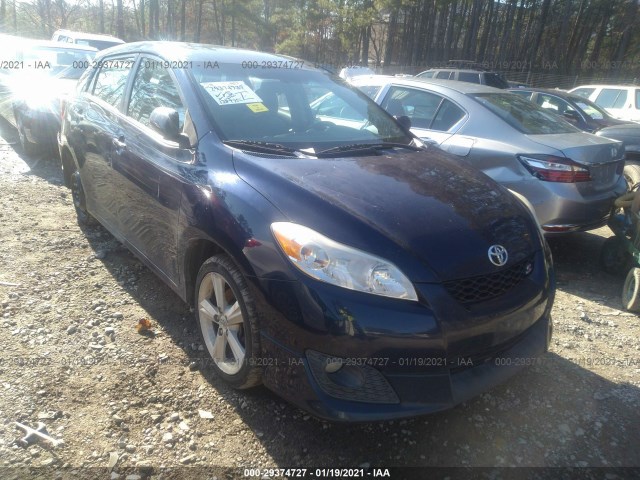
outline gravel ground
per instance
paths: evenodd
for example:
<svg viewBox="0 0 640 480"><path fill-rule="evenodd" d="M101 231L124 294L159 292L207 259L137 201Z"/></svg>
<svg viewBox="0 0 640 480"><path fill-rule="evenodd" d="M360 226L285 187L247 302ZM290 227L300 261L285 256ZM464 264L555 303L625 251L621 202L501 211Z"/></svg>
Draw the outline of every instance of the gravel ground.
<svg viewBox="0 0 640 480"><path fill-rule="evenodd" d="M620 295L623 279L600 272L597 260L601 243L612 233L606 228L551 241L559 284L554 309L555 333L550 353L511 381L447 412L409 420L359 425L330 424L311 417L261 387L240 393L230 390L207 369L192 314L179 298L101 227L80 229L76 221L71 198L54 161L24 157L14 147L15 133L5 124L0 141L0 339L0 477L21 477L31 466L77 472L100 468L104 478L132 478L132 469L144 477L172 467L176 476L194 477L197 471L210 478L218 467L396 467L400 466L487 467L640 467L640 318L621 309ZM41 421L51 436L65 442L55 448L42 441L25 447L18 443L23 434L14 422L34 427ZM136 325L143 319L151 320L151 330L138 332ZM242 469L223 472L218 478L242 477Z"/></svg>

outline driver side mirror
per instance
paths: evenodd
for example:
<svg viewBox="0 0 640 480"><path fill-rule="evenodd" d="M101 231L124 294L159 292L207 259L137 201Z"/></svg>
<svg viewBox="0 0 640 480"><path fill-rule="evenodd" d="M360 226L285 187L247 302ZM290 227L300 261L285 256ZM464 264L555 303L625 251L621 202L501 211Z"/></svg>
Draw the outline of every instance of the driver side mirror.
<svg viewBox="0 0 640 480"><path fill-rule="evenodd" d="M406 130L409 131L411 127L411 121L409 117L405 115L400 115L402 116L394 116L394 117L401 127Z"/></svg>
<svg viewBox="0 0 640 480"><path fill-rule="evenodd" d="M150 127L164 138L171 141L177 142L180 148L190 148L190 143L187 137L180 132L179 121L179 113L174 109L167 107L157 107L152 111L149 119Z"/></svg>

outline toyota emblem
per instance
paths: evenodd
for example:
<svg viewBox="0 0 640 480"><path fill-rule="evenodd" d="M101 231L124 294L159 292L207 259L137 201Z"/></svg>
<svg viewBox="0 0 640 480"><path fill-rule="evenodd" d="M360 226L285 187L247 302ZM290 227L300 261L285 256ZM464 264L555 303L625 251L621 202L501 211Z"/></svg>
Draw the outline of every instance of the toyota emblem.
<svg viewBox="0 0 640 480"><path fill-rule="evenodd" d="M494 245L489 248L488 253L488 257L491 262L492 263L497 266L502 266L506 264L508 259L508 253L505 247L498 245Z"/></svg>

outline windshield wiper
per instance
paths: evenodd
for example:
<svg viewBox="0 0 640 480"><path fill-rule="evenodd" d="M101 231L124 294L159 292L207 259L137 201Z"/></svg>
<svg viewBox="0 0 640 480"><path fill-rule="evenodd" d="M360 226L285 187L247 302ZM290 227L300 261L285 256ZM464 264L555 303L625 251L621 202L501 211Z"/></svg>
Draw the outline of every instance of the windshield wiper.
<svg viewBox="0 0 640 480"><path fill-rule="evenodd" d="M423 149L410 144L406 144L390 142L381 142L383 143L367 144L352 144L334 147L315 153L318 157L326 155L330 155L347 152L373 151L386 149L401 148L416 151L422 151Z"/></svg>
<svg viewBox="0 0 640 480"><path fill-rule="evenodd" d="M278 155L288 155L293 156L296 152L296 150L274 143L257 141L245 140L225 140L221 142L228 146L244 150L248 150L253 152L277 154Z"/></svg>

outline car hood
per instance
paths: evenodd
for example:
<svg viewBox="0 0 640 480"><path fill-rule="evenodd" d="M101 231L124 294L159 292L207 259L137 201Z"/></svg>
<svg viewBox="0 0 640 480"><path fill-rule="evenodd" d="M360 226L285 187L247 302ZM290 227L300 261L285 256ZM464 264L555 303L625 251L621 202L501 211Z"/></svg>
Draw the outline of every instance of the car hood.
<svg viewBox="0 0 640 480"><path fill-rule="evenodd" d="M547 147L555 149L576 162L586 165L604 163L620 160L624 154L621 142L583 132L576 132L574 133L534 135L525 135L531 140ZM524 153L537 153L535 152L521 152Z"/></svg>
<svg viewBox="0 0 640 480"><path fill-rule="evenodd" d="M490 273L504 268L493 265L488 258L488 249L495 244L503 245L509 252L508 266L527 258L540 246L540 236L530 214L508 191L483 174L457 162L434 147L427 152L397 151L378 156L321 159L309 158L266 158L239 151L234 151L234 163L238 175L274 204L290 221L308 226L335 240L380 256L394 263L414 282L434 282Z"/></svg>

